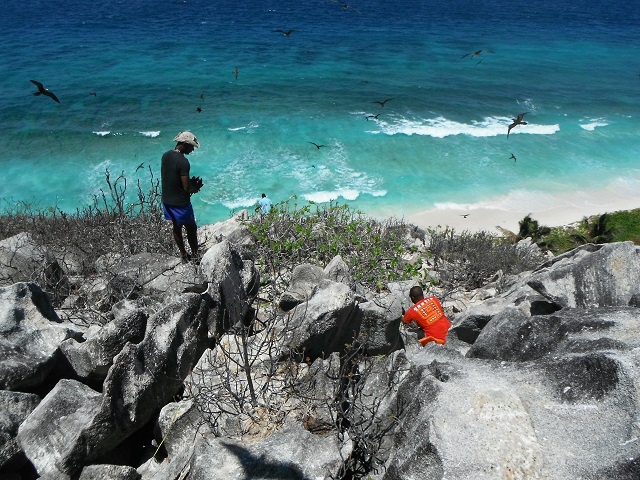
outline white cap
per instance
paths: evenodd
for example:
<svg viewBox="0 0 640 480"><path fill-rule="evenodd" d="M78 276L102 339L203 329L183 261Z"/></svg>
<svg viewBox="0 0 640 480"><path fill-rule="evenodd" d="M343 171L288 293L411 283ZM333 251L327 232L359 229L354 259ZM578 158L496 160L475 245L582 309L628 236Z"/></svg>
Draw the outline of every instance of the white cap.
<svg viewBox="0 0 640 480"><path fill-rule="evenodd" d="M194 134L188 131L183 131L185 132L180 132L174 139L175 142L180 143L185 143L190 144L197 148L201 146L200 145L197 139Z"/></svg>

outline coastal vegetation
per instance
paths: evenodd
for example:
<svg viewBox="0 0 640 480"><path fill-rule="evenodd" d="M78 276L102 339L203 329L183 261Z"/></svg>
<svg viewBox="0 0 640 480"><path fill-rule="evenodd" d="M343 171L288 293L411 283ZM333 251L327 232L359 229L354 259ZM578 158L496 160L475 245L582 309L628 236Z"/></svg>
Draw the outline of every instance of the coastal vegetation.
<svg viewBox="0 0 640 480"><path fill-rule="evenodd" d="M518 233L505 232L501 237L486 231L456 231L450 227L421 229L400 219L376 220L346 205L335 203L300 202L295 196L277 204L268 215L253 215L244 222L256 240L251 249L264 282L271 282L273 293L281 292L294 267L302 263L311 263L324 267L336 254L341 256L357 281L366 287L380 292L388 282L414 279L425 287L438 286L446 294L455 290L479 288L498 273L508 275L534 268L544 260L540 253L518 247L518 241L529 238L542 249L557 255L586 243L606 243L630 240L640 244L640 209L615 212L585 218L573 224L560 227L543 226L529 214L520 221ZM105 185L93 198L92 204L69 214L54 206L43 210L20 201L4 208L0 215L0 240L26 231L40 244L58 254L72 254L80 257L80 275L92 275L96 260L107 254L134 255L140 253L156 253L173 254L175 247L168 224L163 219L158 181L150 167L149 185L143 186L139 179L132 189L123 173L115 176L106 170Z"/></svg>

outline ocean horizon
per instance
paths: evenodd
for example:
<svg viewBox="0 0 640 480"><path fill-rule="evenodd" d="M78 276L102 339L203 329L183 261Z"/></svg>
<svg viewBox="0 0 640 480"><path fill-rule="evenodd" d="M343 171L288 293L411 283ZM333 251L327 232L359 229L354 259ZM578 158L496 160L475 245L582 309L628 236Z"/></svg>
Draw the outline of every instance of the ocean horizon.
<svg viewBox="0 0 640 480"><path fill-rule="evenodd" d="M175 145L171 140L182 130L192 131L203 145L189 156L193 174L203 177L205 187L192 198L199 225L224 220L240 209L252 209L263 192L275 201L345 203L374 217L410 217L420 211L486 208L526 211L557 207L570 192L580 197L607 195L606 191L628 192L629 208L640 207L640 45L640 3L614 4L590 0L544 0L534 3L493 0L420 1L410 5L397 1L267 0L212 4L203 0L89 2L82 0L35 2L27 8L16 0L8 0L0 36L2 102L0 120L5 178L0 197L0 209L6 211L21 205L73 212L90 204L106 190L105 174L127 177L127 193L134 199L138 181L143 189L159 176L160 156ZM61 101L35 95L32 79L44 83ZM525 124L507 128L522 112Z"/></svg>

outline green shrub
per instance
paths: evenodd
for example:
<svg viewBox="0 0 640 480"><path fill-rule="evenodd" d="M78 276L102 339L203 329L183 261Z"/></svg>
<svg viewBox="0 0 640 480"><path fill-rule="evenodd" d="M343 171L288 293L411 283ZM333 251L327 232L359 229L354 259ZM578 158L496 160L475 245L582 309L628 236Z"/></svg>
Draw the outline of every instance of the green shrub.
<svg viewBox="0 0 640 480"><path fill-rule="evenodd" d="M257 264L262 271L274 280L280 279L283 272L291 272L295 266L304 263L311 263L324 267L337 255L341 256L355 279L368 287L379 290L389 281L408 279L416 275L421 263L416 267L402 259L403 253L411 251L411 244L408 234L412 227L399 220L391 219L381 222L365 216L360 212L351 210L348 206L339 204L319 205L312 202L300 207L287 201L275 205L267 215L255 215L246 222L256 241L253 247Z"/></svg>

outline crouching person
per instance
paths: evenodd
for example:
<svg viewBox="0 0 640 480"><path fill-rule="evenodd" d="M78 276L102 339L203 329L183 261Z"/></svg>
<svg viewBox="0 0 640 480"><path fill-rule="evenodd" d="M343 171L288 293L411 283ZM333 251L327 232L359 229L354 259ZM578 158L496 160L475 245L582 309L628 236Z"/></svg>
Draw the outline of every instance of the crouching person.
<svg viewBox="0 0 640 480"><path fill-rule="evenodd" d="M424 297L423 289L419 286L415 286L410 289L409 296L414 305L404 313L402 320L405 324L409 324L414 321L425 334L418 340L423 347L430 342L434 342L443 345L445 344L448 331L452 324L446 316L439 300L433 296Z"/></svg>

